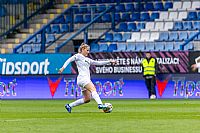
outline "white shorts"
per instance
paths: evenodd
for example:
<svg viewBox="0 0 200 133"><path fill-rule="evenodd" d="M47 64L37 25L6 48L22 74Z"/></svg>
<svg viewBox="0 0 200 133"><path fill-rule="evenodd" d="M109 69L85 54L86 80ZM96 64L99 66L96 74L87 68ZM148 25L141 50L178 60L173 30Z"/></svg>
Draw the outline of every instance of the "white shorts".
<svg viewBox="0 0 200 133"><path fill-rule="evenodd" d="M83 91L87 90L85 89L87 88L84 88L87 84L91 82L91 80L87 78L77 78L77 84L81 89Z"/></svg>

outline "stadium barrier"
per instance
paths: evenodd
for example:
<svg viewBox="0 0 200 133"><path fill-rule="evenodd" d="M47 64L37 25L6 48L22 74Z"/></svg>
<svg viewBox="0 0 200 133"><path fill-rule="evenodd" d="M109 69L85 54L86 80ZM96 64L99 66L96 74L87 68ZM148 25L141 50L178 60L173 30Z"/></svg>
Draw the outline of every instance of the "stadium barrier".
<svg viewBox="0 0 200 133"><path fill-rule="evenodd" d="M71 55L72 54L36 54L32 55L28 54L11 54L9 55L0 55L0 70L1 74L0 83L0 95L1 99L66 99L64 98L71 99L78 98L82 96L80 89L76 83L76 78L77 72L74 64L72 62L67 68L63 75L57 75L58 70ZM90 54L89 57L98 60L115 58L118 62L116 66L109 66L111 65L92 67L91 69L92 75L91 73L92 80L96 87L99 94L102 98L148 98L147 90L139 66L140 63L144 57L144 53L140 52L136 53L128 52L123 53L102 53ZM200 56L199 52L186 52L152 52L152 55L156 57L159 65L159 72L157 75L157 85L156 89L158 98L199 98L200 94L200 85L199 70L193 71L190 66L193 64L200 62Z"/></svg>

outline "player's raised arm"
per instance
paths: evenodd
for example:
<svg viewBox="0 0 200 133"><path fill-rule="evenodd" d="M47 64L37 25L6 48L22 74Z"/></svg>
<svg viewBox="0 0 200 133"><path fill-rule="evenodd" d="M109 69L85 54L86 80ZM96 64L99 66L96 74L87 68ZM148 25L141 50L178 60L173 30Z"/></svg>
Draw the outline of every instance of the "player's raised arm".
<svg viewBox="0 0 200 133"><path fill-rule="evenodd" d="M58 73L62 73L69 63L70 63L76 60L76 55L73 55L73 56L66 60L66 61L63 65L59 70Z"/></svg>
<svg viewBox="0 0 200 133"><path fill-rule="evenodd" d="M116 63L116 60L111 59L113 60L101 61L96 61L91 59L91 65L105 65L111 63L113 65L117 64Z"/></svg>

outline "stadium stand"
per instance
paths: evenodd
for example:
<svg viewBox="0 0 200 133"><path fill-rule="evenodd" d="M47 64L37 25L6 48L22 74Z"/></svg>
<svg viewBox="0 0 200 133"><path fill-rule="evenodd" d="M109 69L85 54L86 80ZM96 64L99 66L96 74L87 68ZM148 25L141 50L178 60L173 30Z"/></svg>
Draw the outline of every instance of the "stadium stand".
<svg viewBox="0 0 200 133"><path fill-rule="evenodd" d="M200 47L198 47L200 36L198 34L200 30L200 8L200 0L185 0L175 1L171 0L163 1L158 0L154 1L150 0L139 1L139 0L134 1L128 0L84 0L82 1L78 1L71 7L62 1L58 3L48 10L45 10L46 14L39 13L33 23L29 23L29 29L20 29L23 31L32 29L32 33L24 34L17 33L16 37L24 36L17 40L13 39L15 44L10 48L12 49L17 45L15 52L20 53L49 52L55 52L56 47L60 46L67 38L71 38L71 41L76 40L84 40L86 31L84 30L87 29L87 36L89 40L96 40L91 45L91 52L106 52L129 51L172 51L181 50L180 46L186 42L189 42L184 48L184 50L198 50ZM0 6L0 16L2 17L6 15L6 10ZM98 16L111 6L113 6L115 10L106 11L101 17ZM55 14L53 16L45 19L42 16L47 15ZM87 25L88 27L79 32L80 29ZM193 36L197 36L193 40L189 41ZM10 43L9 38L6 39L6 43ZM96 17L98 19L90 24ZM10 52L12 51L6 50L4 52ZM46 47L46 51L42 50ZM71 10L68 13L67 10ZM71 36L73 33L74 37ZM45 31L43 36L43 31Z"/></svg>

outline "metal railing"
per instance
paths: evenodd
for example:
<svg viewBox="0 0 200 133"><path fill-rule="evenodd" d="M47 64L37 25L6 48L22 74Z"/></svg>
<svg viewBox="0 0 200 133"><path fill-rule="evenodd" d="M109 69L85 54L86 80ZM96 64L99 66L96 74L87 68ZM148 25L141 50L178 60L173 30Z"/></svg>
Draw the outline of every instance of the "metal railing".
<svg viewBox="0 0 200 133"><path fill-rule="evenodd" d="M1 40L14 31L23 27L26 28L28 27L28 23L31 19L34 16L44 9L49 7L53 5L53 0L0 0L0 40Z"/></svg>

